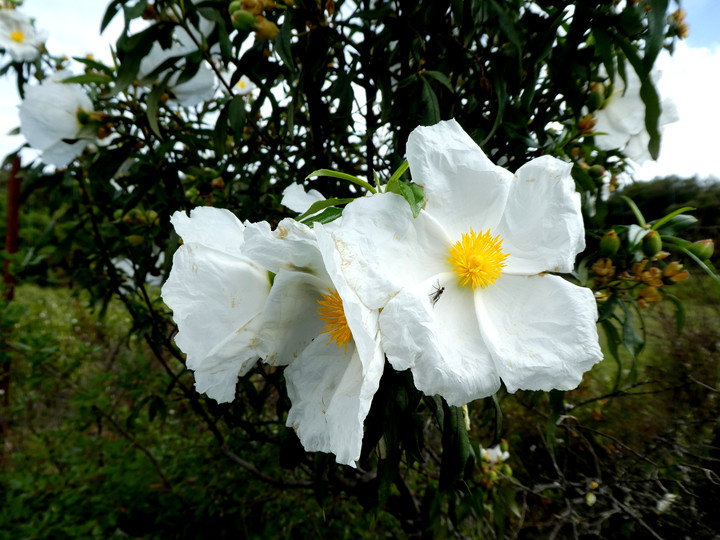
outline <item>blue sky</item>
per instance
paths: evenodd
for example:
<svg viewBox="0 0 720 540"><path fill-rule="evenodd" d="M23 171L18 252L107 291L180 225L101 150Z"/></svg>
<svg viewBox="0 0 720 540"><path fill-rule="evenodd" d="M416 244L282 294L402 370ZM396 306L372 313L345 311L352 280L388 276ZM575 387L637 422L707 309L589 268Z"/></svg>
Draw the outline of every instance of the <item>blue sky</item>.
<svg viewBox="0 0 720 540"><path fill-rule="evenodd" d="M658 162L649 162L637 170L636 179L644 179L673 174L684 176L714 176L720 178L720 161L717 149L717 131L720 124L720 98L717 93L720 86L720 0L683 0L682 7L686 10L690 33L688 39L679 43L674 57L665 56L659 59L657 65L664 72L659 84L661 95L674 99L680 115L680 121L665 127L661 154ZM37 26L48 31L47 47L53 53L79 57L89 53L106 60L110 58L108 40L99 35L99 25L109 0L25 0L22 10L37 19ZM18 125L17 110L18 98L12 77L2 77L0 81L0 155L4 156L22 145L22 137L5 135ZM119 35L122 16L118 16L111 28L105 32L107 36ZM676 6L676 1L672 0L670 6Z"/></svg>

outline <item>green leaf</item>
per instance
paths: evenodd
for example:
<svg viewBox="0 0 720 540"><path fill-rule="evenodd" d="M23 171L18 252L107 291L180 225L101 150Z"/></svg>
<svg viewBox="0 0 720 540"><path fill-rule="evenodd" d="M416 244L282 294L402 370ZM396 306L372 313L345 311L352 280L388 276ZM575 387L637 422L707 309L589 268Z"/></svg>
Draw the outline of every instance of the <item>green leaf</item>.
<svg viewBox="0 0 720 540"><path fill-rule="evenodd" d="M606 69L610 81L615 80L615 55L612 46L612 42L610 36L603 28L597 27L593 27L592 32L595 39L595 43L596 49Z"/></svg>
<svg viewBox="0 0 720 540"><path fill-rule="evenodd" d="M443 73L439 71L426 70L421 73L425 76L428 76L436 80L445 86L450 92L455 92L450 81L447 76Z"/></svg>
<svg viewBox="0 0 720 540"><path fill-rule="evenodd" d="M422 120L422 125L433 125L437 123L441 120L440 105L437 96L428 81L424 78L420 78L423 86L421 96L421 100L425 107Z"/></svg>
<svg viewBox="0 0 720 540"><path fill-rule="evenodd" d="M386 192L396 193L402 196L409 204L414 218L417 218L425 202L424 191L422 187L417 184L400 180L396 180L393 182L389 182L386 187Z"/></svg>
<svg viewBox="0 0 720 540"><path fill-rule="evenodd" d="M275 50L278 54L283 63L291 73L295 73L296 69L293 58L291 48L292 26L292 18L295 10L286 10L284 19L279 32L274 41Z"/></svg>
<svg viewBox="0 0 720 540"><path fill-rule="evenodd" d="M387 183L389 184L400 179L403 174L408 170L409 164L407 160L405 160L392 175Z"/></svg>
<svg viewBox="0 0 720 540"><path fill-rule="evenodd" d="M146 102L147 106L146 113L149 126L153 132L158 138L162 139L162 137L158 122L158 116L161 99L166 90L166 85L164 82L154 87L150 94L148 96Z"/></svg>
<svg viewBox="0 0 720 540"><path fill-rule="evenodd" d="M648 73L650 72L661 49L664 41L669 0L649 0L650 9L647 13L648 23L648 30L645 39L645 45L643 63Z"/></svg>
<svg viewBox="0 0 720 540"><path fill-rule="evenodd" d="M341 179L353 183L362 187L373 193L377 193L377 190L367 182L355 176L341 172L324 169L320 169L310 173L310 174L306 176L306 180L316 176L321 177L331 177Z"/></svg>
<svg viewBox="0 0 720 540"><path fill-rule="evenodd" d="M329 198L321 201L317 201L310 206L306 212L296 218L297 220L302 222L304 219L324 209L332 206L341 205L347 204L356 199L350 198Z"/></svg>
<svg viewBox="0 0 720 540"><path fill-rule="evenodd" d="M341 217L343 209L332 206L327 208L323 211L318 214L306 218L301 222L307 225L311 225L315 223L319 223L324 224L329 223Z"/></svg>
<svg viewBox="0 0 720 540"><path fill-rule="evenodd" d="M653 230L658 230L664 225L675 217L688 211L694 211L695 209L694 207L686 206L672 212L661 218L657 220L650 222Z"/></svg>
<svg viewBox="0 0 720 540"><path fill-rule="evenodd" d="M224 106L219 113L213 133L213 143L216 157L219 161L224 154L227 138L227 130L229 113L231 101L229 101Z"/></svg>
<svg viewBox="0 0 720 540"><path fill-rule="evenodd" d="M229 123L236 137L242 134L246 121L245 101L243 96L234 96L230 102L228 114Z"/></svg>
<svg viewBox="0 0 720 540"><path fill-rule="evenodd" d="M675 306L675 325L677 333L681 333L684 327L686 318L686 312L685 307L681 300L675 296L671 294L665 293L664 297L672 302Z"/></svg>
<svg viewBox="0 0 720 540"><path fill-rule="evenodd" d="M626 202L635 216L638 223L641 227L646 227L646 222L640 210L634 202L628 197L620 194L620 198Z"/></svg>
<svg viewBox="0 0 720 540"><path fill-rule="evenodd" d="M119 6L126 0L113 0L108 6L102 19L100 29L100 33L102 33L115 16L119 10Z"/></svg>
<svg viewBox="0 0 720 540"><path fill-rule="evenodd" d="M548 421L545 433L548 447L552 453L553 452L557 441L555 434L557 429L557 424L560 417L565 414L564 399L565 392L563 391L552 389L549 393L549 398L551 409L551 414Z"/></svg>
<svg viewBox="0 0 720 540"><path fill-rule="evenodd" d="M106 84L112 81L112 78L106 75L102 74L85 74L66 78L61 81L62 83L67 84Z"/></svg>
<svg viewBox="0 0 720 540"><path fill-rule="evenodd" d="M449 406L443 401L444 418L442 440L443 449L440 472L439 484L440 490L446 490L452 486L464 470L468 458L470 454L470 445L462 411L460 407Z"/></svg>
<svg viewBox="0 0 720 540"><path fill-rule="evenodd" d="M647 75L641 78L641 83L640 96L646 108L645 115L645 126L650 138L648 145L648 149L653 159L657 160L659 155L661 136L658 124L661 111L660 99L657 91L649 75Z"/></svg>
<svg viewBox="0 0 720 540"><path fill-rule="evenodd" d="M106 65L98 61L89 58L81 57L73 57L73 61L74 60L86 66L91 69L102 72L109 76L113 76L114 72L113 68Z"/></svg>
<svg viewBox="0 0 720 540"><path fill-rule="evenodd" d="M697 223L699 221L693 216L685 214L680 214L675 216L656 229L663 236L673 236L679 232Z"/></svg>
<svg viewBox="0 0 720 540"><path fill-rule="evenodd" d="M613 392L617 391L619 388L622 376L622 362L620 357L619 346L621 342L619 334L612 322L608 318L600 321L601 324L606 335L606 342L611 354L617 365L617 369L614 386L613 387Z"/></svg>

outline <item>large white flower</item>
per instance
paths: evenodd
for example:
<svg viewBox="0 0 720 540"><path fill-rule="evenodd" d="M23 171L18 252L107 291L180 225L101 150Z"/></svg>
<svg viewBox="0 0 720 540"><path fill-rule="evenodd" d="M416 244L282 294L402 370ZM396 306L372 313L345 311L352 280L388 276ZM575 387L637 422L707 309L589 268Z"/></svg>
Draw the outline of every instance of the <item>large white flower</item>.
<svg viewBox="0 0 720 540"><path fill-rule="evenodd" d="M61 71L52 78L46 79L38 86L26 86L24 99L19 107L21 133L32 147L42 151L42 161L60 168L66 167L75 157L81 154L84 148L96 138L83 133L84 126L83 119L93 112L93 104L81 86L74 84L63 84L57 80L70 75Z"/></svg>
<svg viewBox="0 0 720 540"><path fill-rule="evenodd" d="M215 24L201 17L199 21L199 28L192 30L192 35L182 27L175 28L172 47L163 49L159 43L155 43L148 54L141 62L138 74L139 79L146 78L165 63L174 58L179 58L198 51L197 42L202 42L202 36L211 32ZM216 78L213 72L205 61L200 64L196 73L188 80L178 83L185 65L184 60L178 60L177 64L180 68L171 74L167 80L167 87L172 91L179 104L186 106L193 106L212 98L215 91ZM167 65L156 77L162 81L166 75L165 70L171 66Z"/></svg>
<svg viewBox="0 0 720 540"><path fill-rule="evenodd" d="M0 8L0 49L4 49L11 57L15 62L31 61L38 57L41 47L47 38L47 33L43 31L36 31L29 18L17 10Z"/></svg>
<svg viewBox="0 0 720 540"><path fill-rule="evenodd" d="M337 462L354 466L361 453L364 423L383 371L384 357L379 342L378 312L365 307L346 283L339 268L340 261L328 232L318 224L313 230L291 219L284 219L273 232L267 223L251 224L246 231L246 247L250 256L276 275L263 317L263 326L260 333L262 354L265 361L277 365L289 364L284 373L292 406L287 419L287 425L294 428L306 451L334 452Z"/></svg>
<svg viewBox="0 0 720 540"><path fill-rule="evenodd" d="M207 207L198 207L191 211L190 218L184 212L176 212L171 219L177 233L183 240L183 245L175 252L171 274L162 289L162 299L173 311L173 317L178 326L177 345L187 356L187 367L195 372L195 388L219 402L233 401L238 377L245 374L254 366L258 356L256 348L260 317L269 293L270 283L266 272L245 255L243 248L245 227L232 213L226 210Z"/></svg>
<svg viewBox="0 0 720 540"><path fill-rule="evenodd" d="M601 359L596 326L597 310L592 292L546 272L571 272L576 254L584 248L584 232L579 200L569 173L570 165L550 157L535 158L514 174L495 166L454 120L416 129L408 140L407 155L413 180L424 187L427 203L416 219L404 199L390 192L356 200L345 208L340 227L332 233L341 261L341 271L363 302L371 309L383 308L380 318L383 346L391 364L398 370L411 368L416 386L426 394L440 394L453 406L496 393L502 380L510 393L518 389L546 390L575 388L586 370Z"/></svg>
<svg viewBox="0 0 720 540"><path fill-rule="evenodd" d="M651 158L648 148L650 138L645 126L645 106L640 96L641 82L634 69L626 69L627 86L619 76L613 81L613 92L603 109L595 112L596 125L594 131L603 134L595 136L595 142L600 149L605 150L620 149L628 157L640 165ZM661 103L661 114L659 118L659 126L675 122L679 119L675 103L670 99L664 99ZM659 70L652 70L651 77L656 85L660 77Z"/></svg>

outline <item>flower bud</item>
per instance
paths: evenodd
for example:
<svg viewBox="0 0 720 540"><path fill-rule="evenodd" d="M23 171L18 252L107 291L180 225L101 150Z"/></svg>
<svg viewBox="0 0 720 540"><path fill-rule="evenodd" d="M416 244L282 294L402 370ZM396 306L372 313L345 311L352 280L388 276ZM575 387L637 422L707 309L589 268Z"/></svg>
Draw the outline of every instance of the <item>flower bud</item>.
<svg viewBox="0 0 720 540"><path fill-rule="evenodd" d="M578 127L580 134L584 135L588 135L594 132L597 121L592 115L588 114L582 118L578 122Z"/></svg>
<svg viewBox="0 0 720 540"><path fill-rule="evenodd" d="M269 21L263 17L259 16L256 21L255 28L256 32L255 36L257 40L274 40L279 33L279 29L273 22Z"/></svg>
<svg viewBox="0 0 720 540"><path fill-rule="evenodd" d="M662 240L659 233L655 230L650 230L644 237L642 241L642 250L644 254L648 257L654 257L662 248Z"/></svg>
<svg viewBox="0 0 720 540"><path fill-rule="evenodd" d="M138 246L142 245L145 241L145 237L141 235L137 235L133 234L135 235L130 235L126 236L126 240L130 245L134 246Z"/></svg>
<svg viewBox="0 0 720 540"><path fill-rule="evenodd" d="M648 286L640 290L639 297L647 302L653 303L654 302L660 302L661 298L660 294L657 288L652 286Z"/></svg>
<svg viewBox="0 0 720 540"><path fill-rule="evenodd" d="M262 14L264 7L262 0L241 0L242 9L251 13L256 16Z"/></svg>
<svg viewBox="0 0 720 540"><path fill-rule="evenodd" d="M231 16L231 20L233 27L240 31L244 32L248 32L255 28L256 21L256 17L251 13L247 11L243 10L239 10L234 12Z"/></svg>
<svg viewBox="0 0 720 540"><path fill-rule="evenodd" d="M600 83L595 83L591 85L591 89L590 93L588 97L588 106L590 110L595 110L600 109L605 99L605 90L604 86Z"/></svg>
<svg viewBox="0 0 720 540"><path fill-rule="evenodd" d="M700 259L705 260L709 259L713 255L714 251L714 244L713 240L709 239L703 239L695 242L689 246L688 250L694 255Z"/></svg>
<svg viewBox="0 0 720 540"><path fill-rule="evenodd" d="M242 7L243 2L240 0L234 0L229 4L228 8L228 11L231 16L237 11L243 9L243 5Z"/></svg>
<svg viewBox="0 0 720 540"><path fill-rule="evenodd" d="M596 179L601 178L605 175L606 171L606 169L601 165L596 164L596 165L591 166L588 172L592 177Z"/></svg>
<svg viewBox="0 0 720 540"><path fill-rule="evenodd" d="M225 183L222 177L218 176L211 181L211 184L214 189L222 190L225 186Z"/></svg>
<svg viewBox="0 0 720 540"><path fill-rule="evenodd" d="M621 242L619 237L614 230L610 230L604 234L600 241L600 254L605 257L609 257L612 256L618 252Z"/></svg>
<svg viewBox="0 0 720 540"><path fill-rule="evenodd" d="M679 273L684 266L677 261L672 261L667 265L663 271L663 277L670 277L674 276Z"/></svg>

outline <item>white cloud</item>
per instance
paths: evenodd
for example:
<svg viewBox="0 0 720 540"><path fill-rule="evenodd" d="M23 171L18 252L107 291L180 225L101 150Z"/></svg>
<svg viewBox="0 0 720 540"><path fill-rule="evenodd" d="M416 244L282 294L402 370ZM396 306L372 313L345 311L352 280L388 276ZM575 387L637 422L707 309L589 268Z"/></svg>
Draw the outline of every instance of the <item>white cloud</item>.
<svg viewBox="0 0 720 540"><path fill-rule="evenodd" d="M691 48L680 41L673 56L664 55L659 58L657 64L664 74L658 86L662 96L675 100L680 118L678 122L665 126L660 156L658 162L649 162L637 170L636 179L646 180L658 176L676 175L687 177L695 175L702 177L714 176L720 178L720 153L718 149L718 130L720 126L720 97L717 92L720 85L720 45L712 48Z"/></svg>

